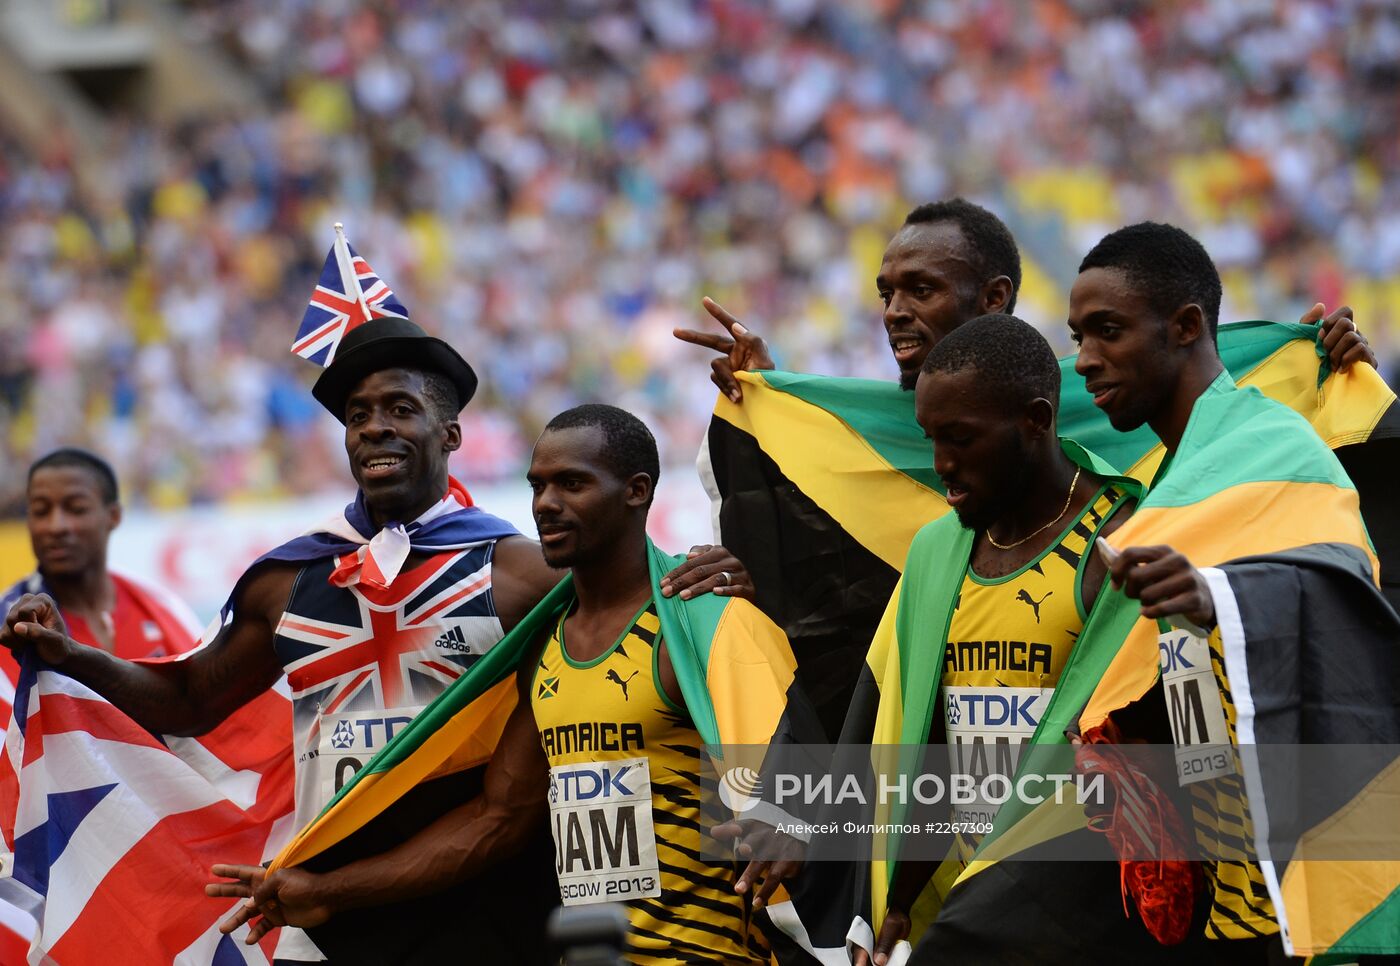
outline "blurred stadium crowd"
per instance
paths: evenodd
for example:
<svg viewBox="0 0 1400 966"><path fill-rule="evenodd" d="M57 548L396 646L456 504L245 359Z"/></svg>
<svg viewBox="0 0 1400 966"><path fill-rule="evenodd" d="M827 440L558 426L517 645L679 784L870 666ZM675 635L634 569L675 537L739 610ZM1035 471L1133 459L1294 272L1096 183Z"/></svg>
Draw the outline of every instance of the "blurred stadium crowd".
<svg viewBox="0 0 1400 966"><path fill-rule="evenodd" d="M460 347L483 377L483 390L464 415L467 443L456 471L470 482L517 473L537 429L550 415L581 400L607 400L637 412L656 430L666 463L690 461L714 397L700 353L671 339L673 326L710 324L697 304L708 293L771 339L783 368L892 377L873 279L888 234L912 204L963 193L1005 216L1028 261L1020 310L1068 351L1061 324L1078 257L1109 228L1146 218L1175 221L1198 234L1226 280L1225 318L1297 318L1312 302L1348 303L1394 377L1400 338L1400 7L1382 0L1196 0L1174 4L1033 0L820 3L816 0L461 2L446 0L187 0L177 5L193 35L222 45L264 92L263 104L165 127L128 120L113 125L104 190L80 189L60 130L43 153L0 143L0 269L8 295L0 304L0 512L18 513L27 461L60 442L89 445L113 458L131 503L158 507L275 496L345 485L338 430L305 391L314 371L287 350L337 222L420 323Z"/></svg>

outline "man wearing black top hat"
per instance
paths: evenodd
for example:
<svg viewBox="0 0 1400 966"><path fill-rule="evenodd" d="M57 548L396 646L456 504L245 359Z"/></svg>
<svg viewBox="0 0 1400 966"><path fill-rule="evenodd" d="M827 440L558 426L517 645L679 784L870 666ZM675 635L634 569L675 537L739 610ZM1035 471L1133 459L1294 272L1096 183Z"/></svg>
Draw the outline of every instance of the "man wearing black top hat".
<svg viewBox="0 0 1400 966"><path fill-rule="evenodd" d="M462 444L457 415L478 386L475 373L454 349L403 318L375 318L350 331L313 389L313 396L344 424L347 455L360 492L342 516L256 560L238 581L224 609L224 625L210 644L179 663L138 665L72 642L52 598L28 594L13 605L0 632L0 643L15 650L32 645L41 659L99 693L141 725L158 734L201 735L287 674L293 697L298 823L304 825L382 744L514 626L563 575L547 566L537 544L473 505L465 489L448 475L448 456ZM437 962L467 936L483 962L522 961L521 939L541 941L547 898L557 899L547 846L495 875L489 887L470 882L454 892L329 929L314 938L334 962ZM446 807L476 793L479 771L427 783L387 816L344 844L362 854L391 847ZM671 593L751 594L747 573L723 548L697 548L699 552L669 576ZM279 955L315 959L315 950L279 947ZM365 930L370 919L389 924L381 937ZM333 849L326 863L344 862L344 854Z"/></svg>

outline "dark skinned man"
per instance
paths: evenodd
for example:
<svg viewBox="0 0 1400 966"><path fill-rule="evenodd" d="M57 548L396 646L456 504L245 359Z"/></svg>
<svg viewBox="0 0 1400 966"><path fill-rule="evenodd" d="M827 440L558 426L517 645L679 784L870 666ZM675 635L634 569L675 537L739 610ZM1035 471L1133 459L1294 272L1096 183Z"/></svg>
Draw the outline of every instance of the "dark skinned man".
<svg viewBox="0 0 1400 966"><path fill-rule="evenodd" d="M973 318L990 313L1014 311L1021 278L1019 251L1008 229L993 213L960 197L913 208L885 250L875 285L883 307L882 320L904 389L913 391L926 356L941 337ZM701 304L725 331L721 334L687 329L675 329L676 338L720 353L712 362L712 382L735 403L742 399L742 387L732 374L738 371L775 369L775 364L766 341L707 296ZM1329 314L1318 303L1300 319L1305 324L1322 323L1322 343L1334 367L1341 371L1358 361L1376 362L1374 354L1354 323L1350 308L1342 307Z"/></svg>
<svg viewBox="0 0 1400 966"><path fill-rule="evenodd" d="M26 522L37 565L36 572L15 585L0 598L3 610L25 593L47 592L57 603L73 639L124 658L156 657L184 652L193 647L199 631L195 617L182 602L166 593L110 571L107 565L108 543L122 516L117 480L110 466L95 454L77 448L64 448L45 455L30 467L26 492Z"/></svg>
<svg viewBox="0 0 1400 966"><path fill-rule="evenodd" d="M768 953L741 894L749 884L730 863L706 858L703 827L712 819L700 795L703 743L692 722L658 610L645 527L658 470L655 442L640 420L611 406L582 406L555 417L536 444L528 475L544 558L551 566L571 568L573 594L529 652L516 681L521 695L487 771L483 794L434 823L393 851L319 875L292 868L266 875L261 868L221 866L214 870L240 882L209 887L212 894L252 896L225 929L253 920L250 942L278 922L313 924L331 914L434 891L511 859L541 820L549 816L556 836L559 890L566 906L612 898L627 902L631 927L625 951L629 962L766 962ZM601 827L627 829L632 847L590 855L594 861L578 861L588 835L576 830ZM746 601L734 601L724 627L747 616L767 626L771 641L782 642L781 634ZM619 804L599 805L617 791L625 797Z"/></svg>
<svg viewBox="0 0 1400 966"><path fill-rule="evenodd" d="M41 659L92 688L151 732L181 735L203 734L287 674L293 693L298 825L308 823L356 768L533 607L560 578L533 543L508 524L473 507L465 490L448 476L447 458L462 443L457 414L476 389L476 375L455 350L405 319L375 319L351 331L312 392L344 424L347 457L361 493L344 518L265 555L236 584L216 639L186 661L154 666L132 664L72 643L53 599L43 595L23 596L10 608L0 642L12 649L33 646ZM713 589L723 594L747 589L747 577L738 563L718 548L697 556L672 574L672 589L684 596ZM447 800L474 792L469 776L461 787L426 792L405 806L383 834L357 843L369 851L386 848L423 825ZM399 905L386 941L404 961L431 961L435 919L430 910ZM458 896L479 919L481 948L507 948L504 926L510 905L495 887ZM376 948L363 933L335 956L350 959ZM529 889L546 872L541 851L538 867L517 873ZM541 922L528 933L540 956ZM422 953L415 953L409 938L422 938Z"/></svg>
<svg viewBox="0 0 1400 966"><path fill-rule="evenodd" d="M864 653L849 642L872 633L895 577L891 556L873 557L839 525L837 504L822 502L785 476L778 465L743 451L727 464L714 464L718 472L712 498L723 492L743 492L742 499L725 502L720 514L731 546L752 568L764 571L757 602L784 627L798 656L803 684L833 740L839 730ZM915 207L889 243L874 282L883 307L881 318L903 389L912 390L925 357L938 340L977 315L1014 311L1021 277L1020 255L1010 232L994 214L961 198ZM719 353L711 360L712 380L733 403L742 401L742 387L734 372L775 368L765 341L708 298L704 306L725 331L716 333L677 329L675 337ZM1344 307L1322 321L1322 340L1334 367L1373 357ZM1302 320L1316 323L1324 314L1317 305ZM843 573L847 579L822 583L822 573ZM909 537L924 519L910 520ZM761 438L757 444L766 456L769 445Z"/></svg>
<svg viewBox="0 0 1400 966"><path fill-rule="evenodd" d="M917 639L900 646L943 650L936 682L911 681L903 687L902 714L915 714L913 694L934 691L929 742L965 750L983 742L1025 746L1053 700L1057 682L1104 585L1108 567L1091 551L1094 539L1113 533L1131 512L1134 488L1055 432L1061 370L1049 345L1032 327L1008 315L980 317L941 340L927 356L916 390L916 415L934 448L934 463L955 514L926 526L916 538L890 609ZM1087 951L1111 949L1126 959L1144 962L1164 961L1165 954L1139 922L1122 916L1117 865L1099 843L1102 861L1055 865L1051 878L1064 887L1027 893L1023 882L1010 878L1000 908L1025 912L1026 928L1004 928L1007 922L934 922L920 938L912 962L955 962L972 945L991 962L1073 962ZM937 869L937 862L909 860L898 863L872 949L858 948L855 963L884 965L911 930L911 911ZM1036 932L1030 923L1078 920L1076 948L1069 951ZM1015 700L1023 712L994 727L965 709L988 708L987 696ZM997 807L972 805L952 816L954 823L989 822ZM962 568L960 581L943 585L951 599L927 590L948 567ZM957 842L962 862L970 858L977 838L968 834ZM1009 865L982 874L1003 875Z"/></svg>
<svg viewBox="0 0 1400 966"><path fill-rule="evenodd" d="M1278 503L1258 521L1230 515L1229 526L1195 526L1177 533L1181 539L1200 540L1203 528L1213 530L1212 558L1193 561L1170 545L1131 545L1170 532L1173 506L1191 506L1180 499L1166 500L1159 511L1153 497L1189 482L1209 492L1212 477L1229 478L1233 463L1248 457L1252 426L1273 418L1268 451L1273 460L1297 466L1300 479L1346 478L1332 453L1317 447L1306 426L1279 404L1235 386L1217 354L1215 335L1221 288L1218 274L1204 249L1184 231L1168 225L1144 222L1107 235L1083 260L1070 299L1069 325L1080 348L1076 365L1096 403L1120 432L1147 425L1163 443L1167 455L1144 499L1143 510L1113 543L1128 543L1111 565L1111 578L1129 597L1140 600L1144 618L1183 618L1210 637L1210 662L1223 674L1214 598L1206 576L1199 569L1267 552L1268 531L1300 526L1295 513L1322 516L1327 512L1321 500L1288 511ZM1220 962L1279 962L1283 957L1276 914L1260 865L1246 858L1203 862L1210 908L1204 931L1210 956ZM1238 775L1227 774L1210 786L1193 784L1197 816L1214 809L1224 827L1239 828L1248 853L1250 821ZM1337 531L1353 530L1363 553L1369 554L1353 492L1347 488ZM1222 688L1221 703L1231 742L1235 741L1233 701ZM1195 453L1215 453L1203 461ZM1323 541L1314 533L1305 542Z"/></svg>

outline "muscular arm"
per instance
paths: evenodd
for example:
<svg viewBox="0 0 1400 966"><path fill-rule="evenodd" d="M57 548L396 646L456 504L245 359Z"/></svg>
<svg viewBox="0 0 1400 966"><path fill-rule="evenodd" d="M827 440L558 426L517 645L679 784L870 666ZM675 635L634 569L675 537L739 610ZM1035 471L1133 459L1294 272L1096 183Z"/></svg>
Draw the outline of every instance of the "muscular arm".
<svg viewBox="0 0 1400 966"><path fill-rule="evenodd" d="M41 656L67 675L96 691L142 726L154 732L175 735L197 735L209 731L237 709L274 684L282 672L272 645L274 627L289 595L296 569L270 566L251 577L240 593L233 618L210 644L182 660L149 664L121 660L99 649L72 643L53 603L42 597L23 613L23 601L8 616L0 642L15 649L35 645ZM18 634L16 625L24 622L27 633Z"/></svg>
<svg viewBox="0 0 1400 966"><path fill-rule="evenodd" d="M552 569L545 561L539 544L522 536L512 536L497 541L492 564L493 594L496 610L504 630L508 632L525 617L565 575L568 571Z"/></svg>
<svg viewBox="0 0 1400 966"><path fill-rule="evenodd" d="M474 800L444 815L399 847L376 857L355 862L327 875L333 906L343 909L377 905L438 892L474 876L503 859L518 853L547 811L548 769L529 701L521 700L513 711L487 769L483 793Z"/></svg>
<svg viewBox="0 0 1400 966"><path fill-rule="evenodd" d="M381 905L436 893L479 874L520 851L547 811L548 769L528 698L522 698L510 716L486 773L483 793L468 803L449 812L394 849L319 875L292 868L268 875L252 892L254 900L225 925L225 932L258 915L258 907L275 901L290 925L315 926L337 912ZM240 867L215 867L215 873L245 878L262 870ZM248 895L249 890L226 886L209 890L212 895Z"/></svg>

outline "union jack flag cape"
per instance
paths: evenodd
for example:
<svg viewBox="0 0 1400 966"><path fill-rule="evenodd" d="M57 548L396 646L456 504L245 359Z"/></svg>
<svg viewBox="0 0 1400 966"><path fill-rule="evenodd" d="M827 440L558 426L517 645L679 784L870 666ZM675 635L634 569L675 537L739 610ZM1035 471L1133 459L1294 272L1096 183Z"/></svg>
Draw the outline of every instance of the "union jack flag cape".
<svg viewBox="0 0 1400 966"><path fill-rule="evenodd" d="M202 894L213 862L257 863L278 848L290 835L293 781L289 750L290 704L281 691L267 691L206 736L196 739L153 735L89 689L25 653L13 713L0 760L0 830L4 843L0 897L38 923L31 946L8 963L55 964L103 962L107 966L140 966L156 962L209 966L270 962L274 942L247 948L241 932L223 937L217 927L240 900L210 900Z"/></svg>
<svg viewBox="0 0 1400 966"><path fill-rule="evenodd" d="M340 558L332 577L340 586L363 582L382 588L392 583L410 550L431 553L457 549L520 534L511 523L477 508L465 486L450 476L448 494L436 505L409 524L392 523L376 529L361 491L340 515L260 556L238 581L221 611L226 621L245 581L264 561L307 562L334 557Z"/></svg>
<svg viewBox="0 0 1400 966"><path fill-rule="evenodd" d="M255 864L273 855L291 837L294 787L291 706L284 684L252 701L209 734L193 739L151 734L91 690L26 654L14 698L14 711L0 758L0 832L7 855L0 855L0 937L12 911L17 935L27 935L26 915L39 924L32 947L17 958L0 943L0 962L40 964L104 962L104 966L143 966L159 962L191 966L226 966L270 961L273 941L246 948L241 930L226 938L216 928L238 901L206 899L202 890L214 862ZM512 525L473 506L468 492L454 480L443 500L417 520L376 530L361 495L337 518L269 552L257 561L305 562L338 557L336 572L345 583L382 579L390 584L402 560L394 541L404 539L403 553L454 549L519 533ZM223 610L227 620L239 587Z"/></svg>
<svg viewBox="0 0 1400 966"><path fill-rule="evenodd" d="M373 318L408 318L407 311L387 285L349 244L340 224L336 224L336 239L328 255L291 349L294 354L324 367L331 365L344 335Z"/></svg>

